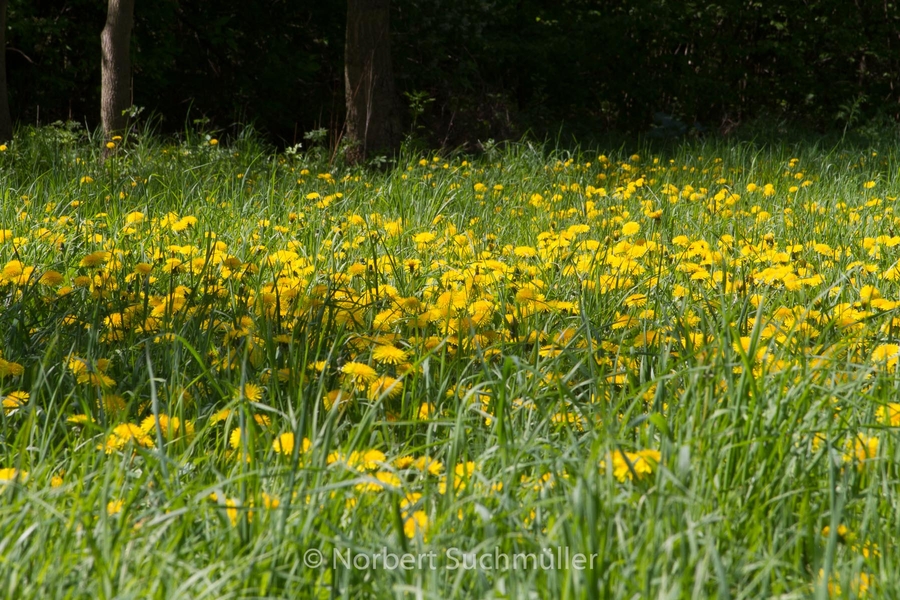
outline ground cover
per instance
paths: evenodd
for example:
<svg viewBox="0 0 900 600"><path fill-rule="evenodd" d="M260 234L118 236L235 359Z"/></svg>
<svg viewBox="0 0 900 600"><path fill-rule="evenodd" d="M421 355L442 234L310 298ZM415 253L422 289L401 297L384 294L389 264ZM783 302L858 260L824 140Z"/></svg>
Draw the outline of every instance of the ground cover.
<svg viewBox="0 0 900 600"><path fill-rule="evenodd" d="M146 138L101 160L88 144L60 129L43 129L0 149L0 548L0 580L14 597L449 597L842 597L897 595L898 461L900 326L900 215L895 215L898 163L895 151L698 143L657 151L554 151L518 144L477 157L407 156L387 171L339 170L301 154L274 154L243 138L226 145L198 135L176 145Z"/></svg>

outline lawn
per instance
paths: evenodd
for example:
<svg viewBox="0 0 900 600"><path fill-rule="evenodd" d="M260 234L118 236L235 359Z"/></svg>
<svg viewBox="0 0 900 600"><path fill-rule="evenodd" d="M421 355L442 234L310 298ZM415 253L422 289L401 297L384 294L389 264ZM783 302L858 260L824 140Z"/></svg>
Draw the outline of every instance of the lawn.
<svg viewBox="0 0 900 600"><path fill-rule="evenodd" d="M897 597L900 460L900 227L897 149L689 142L679 146L557 150L522 144L490 148L483 156L406 154L383 171L333 168L317 153L274 153L248 135L225 143L193 132L177 143L146 136L114 149L107 160L77 131L53 126L24 132L0 153L0 586L15 598L156 598L359 597L486 598Z"/></svg>

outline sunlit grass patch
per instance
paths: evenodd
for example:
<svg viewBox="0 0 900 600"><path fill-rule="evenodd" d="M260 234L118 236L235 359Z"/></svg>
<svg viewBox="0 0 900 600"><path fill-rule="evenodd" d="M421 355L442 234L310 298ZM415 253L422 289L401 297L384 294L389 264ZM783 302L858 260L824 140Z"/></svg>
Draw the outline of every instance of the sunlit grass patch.
<svg viewBox="0 0 900 600"><path fill-rule="evenodd" d="M61 596L74 586L91 596L297 595L314 584L340 595L390 594L398 585L460 595L523 594L532 589L562 596L735 595L889 594L895 589L893 555L899 340L895 161L872 152L696 146L664 154L558 153L548 155L520 146L481 157L405 157L389 172L345 171L240 145L161 146L149 139L103 163L73 144L40 161L25 141L3 154L0 248L0 494L2 539L17 540L0 572L16 596ZM595 568L449 569L447 551L542 556L559 550L595 557ZM370 571L334 566L333 555L353 553L438 553L445 561L429 568ZM315 567L303 562L311 549L330 559Z"/></svg>

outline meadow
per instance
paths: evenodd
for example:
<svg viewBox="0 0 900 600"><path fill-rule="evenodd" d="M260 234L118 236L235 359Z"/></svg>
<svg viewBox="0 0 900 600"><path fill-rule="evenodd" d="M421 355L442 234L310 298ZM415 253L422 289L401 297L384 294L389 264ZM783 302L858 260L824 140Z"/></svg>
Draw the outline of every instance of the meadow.
<svg viewBox="0 0 900 600"><path fill-rule="evenodd" d="M563 150L516 143L475 156L407 154L383 171L331 168L320 152L274 153L249 135L225 142L195 132L177 143L140 135L130 145L114 140L107 159L77 131L54 127L24 131L0 155L0 585L9 598L484 598L899 597L900 449L900 223L897 149L688 141L681 146Z"/></svg>

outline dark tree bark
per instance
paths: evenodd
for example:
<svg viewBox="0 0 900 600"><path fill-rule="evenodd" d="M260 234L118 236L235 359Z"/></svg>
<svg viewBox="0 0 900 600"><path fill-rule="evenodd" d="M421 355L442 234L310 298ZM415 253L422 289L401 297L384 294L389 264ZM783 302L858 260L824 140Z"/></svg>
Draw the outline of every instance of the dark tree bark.
<svg viewBox="0 0 900 600"><path fill-rule="evenodd" d="M401 136L398 103L395 93L390 51L390 0L348 0L345 55L346 134L352 145L347 156L349 162L357 162L376 153L392 153L398 146Z"/></svg>
<svg viewBox="0 0 900 600"><path fill-rule="evenodd" d="M7 142L12 139L12 125L8 100L5 53L6 43L5 45L6 22L8 0L0 0L0 143Z"/></svg>
<svg viewBox="0 0 900 600"><path fill-rule="evenodd" d="M101 46L102 54L101 121L107 141L115 135L123 135L128 125L128 117L122 113L132 106L131 81L130 40L133 23L134 0L109 0L106 24L101 34Z"/></svg>

